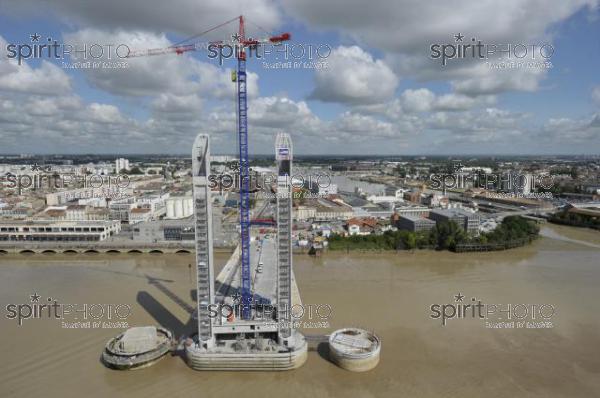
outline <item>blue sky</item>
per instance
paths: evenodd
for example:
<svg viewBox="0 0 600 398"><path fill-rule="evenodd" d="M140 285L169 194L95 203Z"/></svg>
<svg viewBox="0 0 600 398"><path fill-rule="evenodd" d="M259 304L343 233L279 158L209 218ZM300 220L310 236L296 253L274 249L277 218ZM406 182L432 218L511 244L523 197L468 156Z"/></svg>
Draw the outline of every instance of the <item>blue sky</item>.
<svg viewBox="0 0 600 398"><path fill-rule="evenodd" d="M600 142L600 19L597 0L575 1L539 8L536 1L508 0L501 6L492 1L447 3L375 0L366 11L360 0L304 1L285 0L215 1L174 0L167 5L159 2L132 0L126 3L112 0L86 7L74 0L53 0L41 7L32 0L26 0L0 8L0 136L3 153L187 153L196 133L211 133L214 152L231 153L235 151L234 87L228 75L235 64L233 59L220 66L203 52L131 59L126 69L96 68L76 71L63 66L76 60L27 59L22 66L7 57L9 44L30 44L33 32L66 44L125 43L133 50L167 46L244 12L248 20L274 32L291 32L293 46L332 48L324 69L268 69L258 60L250 60L250 152L270 154L276 132L290 132L298 154L391 154L396 155L465 153L482 154L599 154ZM452 59L445 68L429 56L431 43L455 44L454 34L496 44L552 44L551 68L523 68L499 71L488 67L483 59ZM214 32L212 37L229 38L235 29L235 22ZM251 24L246 25L250 35L265 36ZM492 56L487 62L499 64L503 60ZM263 62L277 61L271 56Z"/></svg>

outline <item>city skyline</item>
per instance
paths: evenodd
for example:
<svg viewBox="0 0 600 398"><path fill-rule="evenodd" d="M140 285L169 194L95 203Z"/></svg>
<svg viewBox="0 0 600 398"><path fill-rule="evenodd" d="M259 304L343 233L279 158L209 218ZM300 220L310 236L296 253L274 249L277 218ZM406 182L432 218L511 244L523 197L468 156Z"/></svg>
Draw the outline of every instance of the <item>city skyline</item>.
<svg viewBox="0 0 600 398"><path fill-rule="evenodd" d="M251 155L269 154L276 133L287 132L295 139L298 155L448 156L453 155L595 155L600 147L600 54L598 1L565 1L561 7L538 9L533 2L515 0L500 6L489 2L476 7L462 7L460 14L451 14L452 7L379 1L372 13L362 14L359 7L336 3L253 0L231 8L212 0L201 4L184 0L165 6L143 2L134 14L118 1L103 2L101 10L66 0L58 0L41 7L28 0L5 6L0 14L0 127L2 152L44 154L186 154L192 138L199 133L212 134L215 154L235 154L235 123L234 86L231 82L232 59L225 60L222 67L203 50L178 56L171 54L152 57L126 58L128 68L69 69L59 60L43 57L18 60L9 57L9 45L32 45L50 39L69 45L125 43L131 50L167 47L242 13L249 18L248 35L264 35L263 30L292 33L291 45L330 48L326 68L267 68L262 62L276 62L269 58L249 61L249 135ZM463 44L496 45L497 52L484 60L470 56L471 47L465 54L448 57L444 66L433 50L446 46L449 54ZM512 61L530 47L527 54L551 63L500 68L500 48L512 45ZM210 39L228 37L235 31L233 26L218 29ZM418 23L425 16L428 24Z"/></svg>

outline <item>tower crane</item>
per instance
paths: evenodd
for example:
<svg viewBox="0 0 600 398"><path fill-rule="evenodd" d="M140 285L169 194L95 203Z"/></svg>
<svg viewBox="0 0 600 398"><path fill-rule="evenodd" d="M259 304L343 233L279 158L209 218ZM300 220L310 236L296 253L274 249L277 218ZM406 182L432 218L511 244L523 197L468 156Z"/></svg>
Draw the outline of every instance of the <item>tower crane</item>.
<svg viewBox="0 0 600 398"><path fill-rule="evenodd" d="M240 187L239 213L240 217L241 272L241 284L242 318L247 321L252 318L251 307L253 294L251 288L250 255L250 201L249 197L250 183L248 147L247 92L246 49L255 49L262 44L277 44L291 39L289 32L260 39L246 37L244 16L240 15L228 21L224 22L194 36L169 47L134 51L130 51L128 57L150 56L173 53L179 55L192 51L206 49L210 46L226 46L226 41L219 41L184 43L209 33L230 23L238 21L237 33L231 37L237 42L234 47L237 60L237 73L232 80L237 83L237 128L239 161Z"/></svg>

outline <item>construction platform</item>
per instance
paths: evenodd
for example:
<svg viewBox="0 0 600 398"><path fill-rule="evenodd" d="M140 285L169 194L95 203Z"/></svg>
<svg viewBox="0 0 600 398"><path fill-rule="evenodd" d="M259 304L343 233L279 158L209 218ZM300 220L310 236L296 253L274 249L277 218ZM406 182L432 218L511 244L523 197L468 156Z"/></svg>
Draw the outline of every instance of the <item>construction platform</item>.
<svg viewBox="0 0 600 398"><path fill-rule="evenodd" d="M199 347L196 335L186 340L185 353L187 364L195 370L290 370L301 366L307 359L307 343L303 335L297 331L293 331L292 345L281 344L277 338L278 324L274 313L254 311L252 319L244 320L235 315L227 316L230 312L229 308L234 306L240 294L241 268L239 258L240 252L239 246L216 278L216 288L215 305L227 308L216 321L213 327L216 343L214 347L208 349ZM251 242L251 263L252 289L254 293L254 302L262 304L267 308L276 306L277 269L276 264L276 242L273 236L258 236ZM301 304L300 294L292 271L292 306Z"/></svg>

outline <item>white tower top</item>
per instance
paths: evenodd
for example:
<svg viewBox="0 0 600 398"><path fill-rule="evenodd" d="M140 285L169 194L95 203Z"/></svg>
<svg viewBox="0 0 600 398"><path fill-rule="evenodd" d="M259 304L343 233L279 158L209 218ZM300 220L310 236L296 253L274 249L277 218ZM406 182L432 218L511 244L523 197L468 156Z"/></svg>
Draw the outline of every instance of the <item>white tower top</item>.
<svg viewBox="0 0 600 398"><path fill-rule="evenodd" d="M286 133L279 133L276 137L276 141L275 145L276 149L276 160L280 161L281 160L291 160L293 156L292 155L292 144L291 137Z"/></svg>

